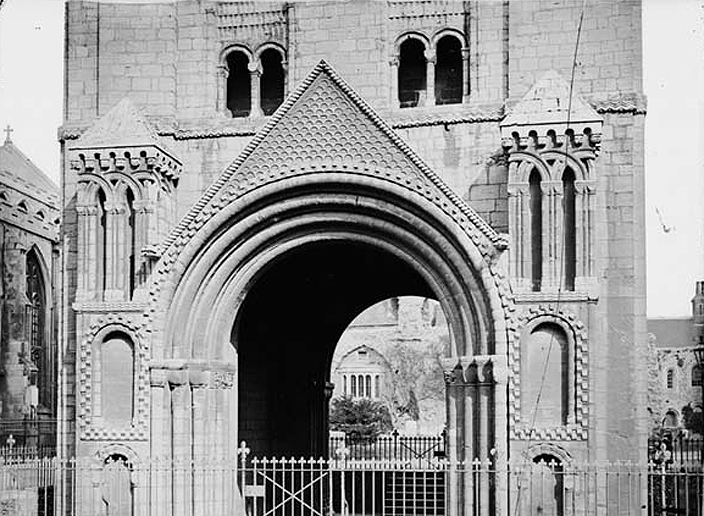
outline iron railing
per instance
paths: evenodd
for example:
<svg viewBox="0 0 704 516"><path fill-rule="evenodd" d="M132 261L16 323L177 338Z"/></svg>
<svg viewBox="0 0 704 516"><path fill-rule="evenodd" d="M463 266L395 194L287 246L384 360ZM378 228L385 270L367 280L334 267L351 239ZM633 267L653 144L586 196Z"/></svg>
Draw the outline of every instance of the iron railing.
<svg viewBox="0 0 704 516"><path fill-rule="evenodd" d="M405 435L395 433L371 438L362 438L350 436L330 436L329 441L330 458L336 457L340 449L344 448L350 459L399 460L404 461L420 459L430 461L437 461L445 457L445 435Z"/></svg>
<svg viewBox="0 0 704 516"><path fill-rule="evenodd" d="M23 418L25 419L0 419L0 447L19 447L23 446L45 448L54 448L56 443L57 419Z"/></svg>
<svg viewBox="0 0 704 516"><path fill-rule="evenodd" d="M656 463L664 462L668 463L701 464L704 459L704 439L700 437L686 437L683 435L677 435L658 438L649 438L648 443L648 456L650 460Z"/></svg>
<svg viewBox="0 0 704 516"><path fill-rule="evenodd" d="M138 516L177 514L184 515L224 515L245 514L254 516L295 515L443 516L457 514L461 502L465 516L488 516L492 514L574 516L664 515L668 514L701 515L704 473L701 468L680 464L554 464L523 462L472 461L468 463L350 459L346 454L334 459L279 459L248 457L244 448L239 459L191 461L169 460L134 463L124 456L106 462L48 459L16 459L0 461L0 505L14 508L12 514L68 515L127 514Z"/></svg>

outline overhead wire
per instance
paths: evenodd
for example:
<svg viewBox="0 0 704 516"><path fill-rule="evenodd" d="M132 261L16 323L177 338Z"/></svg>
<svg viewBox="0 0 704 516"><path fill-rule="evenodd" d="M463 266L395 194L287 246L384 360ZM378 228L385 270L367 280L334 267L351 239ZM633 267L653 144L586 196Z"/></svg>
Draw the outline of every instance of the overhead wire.
<svg viewBox="0 0 704 516"><path fill-rule="evenodd" d="M567 167L567 153L569 149L570 141L569 130L571 121L575 75L577 64L577 58L587 0L583 0L580 13L572 62L569 86L568 103L565 129L564 152L560 177L563 178ZM555 342L555 332L551 333L547 351L543 365L539 387L532 413L526 449L530 447L535 431L535 425L537 420L538 410L547 378L551 355ZM561 247L558 286L555 304L555 313L559 313L559 309L562 298L565 264L565 257L567 250L567 232L563 230ZM514 513L519 514L522 489L521 484L522 476L517 479L517 496ZM529 458L524 454L523 468L527 465ZM566 212L563 208L563 217L562 224L565 228Z"/></svg>

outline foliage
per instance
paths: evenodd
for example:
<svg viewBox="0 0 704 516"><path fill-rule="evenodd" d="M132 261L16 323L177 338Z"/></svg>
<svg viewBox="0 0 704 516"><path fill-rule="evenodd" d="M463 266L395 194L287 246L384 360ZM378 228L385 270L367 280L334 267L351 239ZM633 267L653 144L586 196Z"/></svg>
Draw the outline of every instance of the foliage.
<svg viewBox="0 0 704 516"><path fill-rule="evenodd" d="M690 403L683 407L681 412L683 419L683 427L693 433L702 434L702 430L704 426L704 416L701 410L695 410Z"/></svg>
<svg viewBox="0 0 704 516"><path fill-rule="evenodd" d="M364 398L341 397L332 399L329 416L330 430L341 431L345 432L353 442L371 440L392 429L392 422L390 414L386 406L379 402Z"/></svg>
<svg viewBox="0 0 704 516"><path fill-rule="evenodd" d="M399 407L399 412L409 416L412 421L418 421L420 417L420 413L417 398L415 394L415 391L411 388L408 395L408 402L403 406Z"/></svg>

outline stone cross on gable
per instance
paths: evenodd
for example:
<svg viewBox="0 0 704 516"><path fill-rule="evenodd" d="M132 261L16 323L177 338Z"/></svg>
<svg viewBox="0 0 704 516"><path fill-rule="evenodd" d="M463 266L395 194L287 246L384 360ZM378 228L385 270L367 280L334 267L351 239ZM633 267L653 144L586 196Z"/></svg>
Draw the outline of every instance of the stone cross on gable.
<svg viewBox="0 0 704 516"><path fill-rule="evenodd" d="M5 144L12 143L12 141L10 135L14 131L9 124L8 124L4 131L6 133Z"/></svg>

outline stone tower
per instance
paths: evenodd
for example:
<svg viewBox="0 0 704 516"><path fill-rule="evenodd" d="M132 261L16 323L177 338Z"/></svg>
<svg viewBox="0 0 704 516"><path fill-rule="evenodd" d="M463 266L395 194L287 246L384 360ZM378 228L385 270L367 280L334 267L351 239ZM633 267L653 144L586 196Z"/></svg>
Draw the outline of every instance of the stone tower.
<svg viewBox="0 0 704 516"><path fill-rule="evenodd" d="M193 0L133 4L71 0L67 1L66 108L62 130L67 287L64 345L75 361L67 373L69 413L76 412L64 428L70 454L130 460L235 458L237 441L245 439L257 454L325 455L330 361L341 331L365 308L393 296L414 295L439 301L451 332L444 356L449 454L456 460L552 457L563 464L584 460L641 460L645 451L645 295L643 149L645 102L642 92L640 5L639 1L553 2L338 1L252 2ZM499 481L479 504L507 510L507 487ZM164 485L175 498L189 493ZM462 507L458 486L450 495Z"/></svg>

